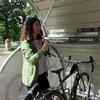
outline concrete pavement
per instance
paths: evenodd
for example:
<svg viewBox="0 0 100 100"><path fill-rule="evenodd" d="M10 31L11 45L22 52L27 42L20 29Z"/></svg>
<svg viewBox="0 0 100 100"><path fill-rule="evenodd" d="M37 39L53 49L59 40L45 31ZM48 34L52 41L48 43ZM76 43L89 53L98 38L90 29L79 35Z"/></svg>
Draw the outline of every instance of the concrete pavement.
<svg viewBox="0 0 100 100"><path fill-rule="evenodd" d="M7 51L3 48L0 48L0 67L2 65L5 60L9 55L12 51Z"/></svg>

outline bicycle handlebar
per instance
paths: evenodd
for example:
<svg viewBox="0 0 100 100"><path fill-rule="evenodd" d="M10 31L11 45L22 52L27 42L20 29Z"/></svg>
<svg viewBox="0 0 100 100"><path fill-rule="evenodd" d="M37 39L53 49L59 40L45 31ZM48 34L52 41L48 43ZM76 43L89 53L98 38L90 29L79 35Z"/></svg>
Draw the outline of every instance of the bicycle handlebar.
<svg viewBox="0 0 100 100"><path fill-rule="evenodd" d="M70 55L67 62L68 62L67 66L68 65L70 64L68 63L75 63L76 64L87 63L91 63L92 67L91 73L92 72L94 71L94 64L96 64L96 63L92 56L88 57L91 59L88 61L80 61L78 60L74 61L76 60L71 60L71 56ZM65 62L66 62L66 61L65 60Z"/></svg>

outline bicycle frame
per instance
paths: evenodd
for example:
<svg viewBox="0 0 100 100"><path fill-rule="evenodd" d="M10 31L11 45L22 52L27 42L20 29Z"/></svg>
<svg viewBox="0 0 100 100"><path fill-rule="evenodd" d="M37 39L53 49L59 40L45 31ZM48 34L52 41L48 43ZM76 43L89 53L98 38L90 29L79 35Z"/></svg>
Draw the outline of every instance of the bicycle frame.
<svg viewBox="0 0 100 100"><path fill-rule="evenodd" d="M76 62L75 65L74 63L69 74L62 79L61 78L60 74L59 76L58 74L60 84L58 85L57 89L61 88L61 90L64 96L64 99L67 100L66 92L65 91L63 83L72 75L76 72L77 72L73 83L73 87L71 88L71 92L69 93L71 93L69 97L71 98L68 100L76 100L74 98L76 98L76 96L77 95L73 94L72 95L72 91L73 89L74 93L76 93L77 89L75 88L78 86L76 86L80 78L80 74L81 74L79 70L78 65ZM85 89L84 81L82 81L84 87ZM73 95L73 99L71 96ZM83 80L83 79L82 78L82 80Z"/></svg>

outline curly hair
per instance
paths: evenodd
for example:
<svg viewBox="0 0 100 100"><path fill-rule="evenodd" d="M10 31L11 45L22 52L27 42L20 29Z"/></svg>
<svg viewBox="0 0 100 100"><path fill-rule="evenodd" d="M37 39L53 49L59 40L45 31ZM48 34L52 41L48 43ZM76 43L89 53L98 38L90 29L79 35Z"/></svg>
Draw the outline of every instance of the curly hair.
<svg viewBox="0 0 100 100"><path fill-rule="evenodd" d="M29 39L29 40L33 40L33 34L32 36L33 32L32 25L35 23L33 22L39 21L40 24L40 20L36 17L27 17L23 25L20 38L21 41ZM41 32L42 34L42 29Z"/></svg>

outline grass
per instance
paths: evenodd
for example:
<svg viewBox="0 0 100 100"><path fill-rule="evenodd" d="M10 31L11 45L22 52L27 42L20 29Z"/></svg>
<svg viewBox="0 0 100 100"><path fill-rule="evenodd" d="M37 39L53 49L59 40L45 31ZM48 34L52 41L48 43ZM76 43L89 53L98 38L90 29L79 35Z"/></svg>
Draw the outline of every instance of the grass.
<svg viewBox="0 0 100 100"><path fill-rule="evenodd" d="M0 48L5 48L5 44L0 44Z"/></svg>

